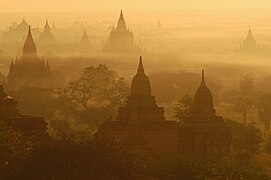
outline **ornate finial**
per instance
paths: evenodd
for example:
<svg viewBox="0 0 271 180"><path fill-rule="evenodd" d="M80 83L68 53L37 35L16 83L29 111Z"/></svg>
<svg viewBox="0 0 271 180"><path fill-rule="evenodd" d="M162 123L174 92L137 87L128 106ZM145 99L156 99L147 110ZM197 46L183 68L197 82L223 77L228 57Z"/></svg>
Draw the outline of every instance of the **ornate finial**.
<svg viewBox="0 0 271 180"><path fill-rule="evenodd" d="M204 71L203 69L202 71L202 75L201 86L206 86L205 76Z"/></svg>
<svg viewBox="0 0 271 180"><path fill-rule="evenodd" d="M138 67L137 72L140 73L144 73L144 69L142 60L142 56L140 56L139 66Z"/></svg>

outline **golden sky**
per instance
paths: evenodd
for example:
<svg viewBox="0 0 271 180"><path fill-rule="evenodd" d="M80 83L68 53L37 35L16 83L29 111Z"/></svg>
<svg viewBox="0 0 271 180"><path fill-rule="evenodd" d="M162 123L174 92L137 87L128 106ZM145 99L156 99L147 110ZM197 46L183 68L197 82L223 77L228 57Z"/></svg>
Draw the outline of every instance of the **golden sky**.
<svg viewBox="0 0 271 180"><path fill-rule="evenodd" d="M0 12L47 12L80 11L88 11L115 10L123 9L127 10L171 10L194 9L222 9L263 8L271 8L271 0L0 0Z"/></svg>

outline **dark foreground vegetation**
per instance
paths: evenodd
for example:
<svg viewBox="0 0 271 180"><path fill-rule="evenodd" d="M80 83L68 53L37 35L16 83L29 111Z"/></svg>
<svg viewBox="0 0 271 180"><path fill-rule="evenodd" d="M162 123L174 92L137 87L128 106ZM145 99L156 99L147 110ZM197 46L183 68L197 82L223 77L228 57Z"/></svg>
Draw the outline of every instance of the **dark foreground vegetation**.
<svg viewBox="0 0 271 180"><path fill-rule="evenodd" d="M124 150L115 144L109 143L97 144L93 135L88 131L72 133L68 136L56 139L48 139L47 141L39 142L30 141L23 139L19 133L11 129L1 122L0 127L0 144L1 148L0 157L0 175L1 179L187 179L191 180L196 179L249 179L260 179L258 180L270 179L267 175L268 172L260 158L261 146L261 135L255 136L259 132L254 126L246 126L228 120L228 124L233 128L233 153L231 158L218 160L194 158L178 156L155 155L150 152L141 150ZM251 140L250 136L257 137ZM266 158L271 158L268 154Z"/></svg>

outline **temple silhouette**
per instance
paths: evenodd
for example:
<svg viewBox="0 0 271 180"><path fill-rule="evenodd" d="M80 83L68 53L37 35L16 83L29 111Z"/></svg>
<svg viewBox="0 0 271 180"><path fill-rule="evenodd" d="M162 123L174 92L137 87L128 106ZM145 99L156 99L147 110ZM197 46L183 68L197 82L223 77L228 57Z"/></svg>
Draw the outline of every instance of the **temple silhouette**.
<svg viewBox="0 0 271 180"><path fill-rule="evenodd" d="M124 18L122 10L121 11L120 15L116 29L114 26L111 32L108 40L107 43L103 49L103 52L112 53L121 53L119 54L128 53L137 54L141 52L140 48L137 46L134 40L134 36L127 26Z"/></svg>
<svg viewBox="0 0 271 180"><path fill-rule="evenodd" d="M102 142L113 141L126 148L132 149L137 148L145 148L157 153L175 154L178 153L178 127L175 121L167 121L164 116L164 109L156 104L155 97L151 95L151 88L149 80L144 71L142 60L142 58L140 58L139 64L136 75L133 78L131 86L131 94L127 97L127 101L124 107L119 107L119 115L114 121L111 117L102 125L101 125L96 135L98 141Z"/></svg>
<svg viewBox="0 0 271 180"><path fill-rule="evenodd" d="M14 63L13 59L10 65L8 77L8 86L9 90L14 91L16 91L23 87L30 87L47 88L51 86L51 71L49 63L38 57L37 52L36 46L33 39L30 26L29 27L28 34L25 42L23 48L23 54L20 59L16 59Z"/></svg>
<svg viewBox="0 0 271 180"><path fill-rule="evenodd" d="M22 21L23 22L18 23L14 22L9 26L9 30L8 31L3 33L3 38L7 40L8 40L8 42L12 41L17 42L25 41L27 32L28 32L29 26L29 25L25 19L24 17ZM39 33L38 27L34 28L32 26L32 31L33 37L37 38L38 37L40 36L40 31Z"/></svg>
<svg viewBox="0 0 271 180"><path fill-rule="evenodd" d="M194 97L194 103L191 116L184 120L184 121L180 127L179 141L180 149L180 153L188 155L197 156L206 156L221 157L230 155L231 151L231 133L230 128L225 125L222 116L216 116L216 112L213 105L213 99L212 94L208 87L207 87L204 75L204 70L202 70L202 78L200 86L197 90Z"/></svg>
<svg viewBox="0 0 271 180"><path fill-rule="evenodd" d="M86 30L85 28L81 38L80 43L83 45L90 45L90 43L89 38Z"/></svg>
<svg viewBox="0 0 271 180"><path fill-rule="evenodd" d="M43 140L47 138L48 138L47 129L47 124L44 120L44 118L40 117L24 116L19 113L17 109L17 102L14 98L9 96L5 93L2 85L0 85L0 120L4 122L13 129L19 131L23 138L25 138L33 140Z"/></svg>
<svg viewBox="0 0 271 180"><path fill-rule="evenodd" d="M40 34L39 41L40 43L44 43L48 44L53 43L55 42L55 38L51 31L50 25L49 24L47 19L46 21L43 32Z"/></svg>
<svg viewBox="0 0 271 180"><path fill-rule="evenodd" d="M238 48L237 51L239 53L258 53L262 51L262 47L257 42L254 37L250 26L249 28L246 39L243 42Z"/></svg>
<svg viewBox="0 0 271 180"><path fill-rule="evenodd" d="M155 100L155 97L151 95L151 88L149 79L144 72L142 61L140 57L139 67L138 65L137 73L133 78L131 86L131 94L127 99L125 106L119 108L119 115L114 121L111 117L100 126L96 135L98 142L114 142L128 149L140 149L145 148L155 153L192 155L194 156L219 158L229 156L231 152L231 133L230 128L225 125L222 117L215 115L215 110L213 104L212 94L206 84L203 70L201 84L194 97L194 102L192 114L179 126L175 121L167 121L164 116L164 111L163 107L158 107Z"/></svg>

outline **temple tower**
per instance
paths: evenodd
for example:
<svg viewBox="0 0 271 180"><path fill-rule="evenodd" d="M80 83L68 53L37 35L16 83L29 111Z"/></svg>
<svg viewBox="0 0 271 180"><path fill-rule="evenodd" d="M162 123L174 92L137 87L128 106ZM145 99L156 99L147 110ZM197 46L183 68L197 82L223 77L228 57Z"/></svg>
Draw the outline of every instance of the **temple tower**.
<svg viewBox="0 0 271 180"><path fill-rule="evenodd" d="M224 124L224 120L221 116L217 116L213 104L213 99L212 94L208 87L207 87L204 74L204 70L202 70L202 79L200 85L195 94L194 99L194 104L192 108L192 114L186 119L184 121L180 128L179 144L180 146L180 153L193 156L194 157L210 157L219 158L224 157L230 155L231 151L231 132L229 128Z"/></svg>
<svg viewBox="0 0 271 180"><path fill-rule="evenodd" d="M174 154L178 153L178 127L175 121L167 121L164 116L164 109L158 106L155 100L155 97L151 95L151 88L149 79L147 75L145 74L143 66L142 58L140 56L140 59L136 75L133 78L131 85L131 94L127 97L127 101L124 106L119 108L119 116L114 120L111 118L98 128L97 137L99 141L106 140L117 142L117 143L126 148L130 148L134 149L143 148L148 149L155 153L159 153Z"/></svg>
<svg viewBox="0 0 271 180"><path fill-rule="evenodd" d="M44 26L44 30L41 34L39 40L41 43L51 43L55 42L55 38L51 31L50 25L49 24L47 19L46 22Z"/></svg>
<svg viewBox="0 0 271 180"><path fill-rule="evenodd" d="M33 39L30 26L29 27L28 34L25 42L23 48L23 53L20 59L16 58L15 63L12 59L10 66L8 77L8 86L9 90L14 91L18 91L20 88L25 87L30 87L49 88L51 85L51 72L50 67L48 63L46 64L43 59L39 58L37 54L37 49Z"/></svg>
<svg viewBox="0 0 271 180"><path fill-rule="evenodd" d="M141 52L140 48L135 44L134 37L133 33L128 29L124 17L122 10L121 11L117 24L117 25L116 29L114 26L113 28L108 39L108 41L106 45L103 49L103 52L109 53L113 53L126 54L135 53L136 54Z"/></svg>
<svg viewBox="0 0 271 180"><path fill-rule="evenodd" d="M259 52L263 49L261 47L257 42L254 37L250 26L249 28L246 39L243 42L237 50L237 52L246 53L251 53L249 54Z"/></svg>

